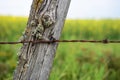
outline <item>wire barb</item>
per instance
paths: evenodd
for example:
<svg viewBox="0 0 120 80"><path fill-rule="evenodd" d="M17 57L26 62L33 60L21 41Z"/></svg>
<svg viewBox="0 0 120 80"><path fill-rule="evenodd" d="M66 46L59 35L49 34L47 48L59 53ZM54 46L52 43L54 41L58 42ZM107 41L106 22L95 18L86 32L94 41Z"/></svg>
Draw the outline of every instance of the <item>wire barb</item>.
<svg viewBox="0 0 120 80"><path fill-rule="evenodd" d="M49 43L60 42L58 43L62 42L66 42L64 43L71 42L80 42L87 43L85 42L94 43L101 43L105 44L112 43L120 43L120 40L116 40L114 41L106 39L104 40L50 40L52 41L42 40L33 41L29 41L15 42L0 42L0 44L14 44L27 43Z"/></svg>

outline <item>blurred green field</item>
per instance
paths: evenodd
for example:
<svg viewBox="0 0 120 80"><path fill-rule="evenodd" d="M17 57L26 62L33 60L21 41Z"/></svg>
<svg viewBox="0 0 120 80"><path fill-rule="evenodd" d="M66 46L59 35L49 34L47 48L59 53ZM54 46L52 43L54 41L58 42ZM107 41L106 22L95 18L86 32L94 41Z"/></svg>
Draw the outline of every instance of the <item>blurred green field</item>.
<svg viewBox="0 0 120 80"><path fill-rule="evenodd" d="M57 52L54 62L53 66L49 80L120 80L120 53L120 44L108 44L80 43L60 43ZM61 37L61 39L79 39L98 40L102 40L106 38L110 39L111 40L120 40L120 19L115 19L113 20L109 19L106 19L102 20L66 20L66 21ZM27 18L23 17L22 17L1 16L0 17L0 41L18 41L19 37L21 36L23 31L26 26L27 20ZM21 45L0 45L0 80L12 80L12 75L17 63L17 53Z"/></svg>

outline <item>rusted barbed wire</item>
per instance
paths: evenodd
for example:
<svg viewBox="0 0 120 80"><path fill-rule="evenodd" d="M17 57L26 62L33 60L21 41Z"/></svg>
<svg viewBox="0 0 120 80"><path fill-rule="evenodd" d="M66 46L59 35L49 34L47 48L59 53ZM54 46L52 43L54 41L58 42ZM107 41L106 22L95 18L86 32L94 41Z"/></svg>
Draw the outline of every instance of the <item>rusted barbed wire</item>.
<svg viewBox="0 0 120 80"><path fill-rule="evenodd" d="M115 41L117 40L113 41L115 40L110 40L106 39L104 40L52 40L50 41L46 40L42 40L32 41L28 41L14 42L0 42L0 44L14 44L27 43L48 43L61 42L81 42L86 43L84 42L95 43L102 43L106 44L111 43L120 43L120 40Z"/></svg>

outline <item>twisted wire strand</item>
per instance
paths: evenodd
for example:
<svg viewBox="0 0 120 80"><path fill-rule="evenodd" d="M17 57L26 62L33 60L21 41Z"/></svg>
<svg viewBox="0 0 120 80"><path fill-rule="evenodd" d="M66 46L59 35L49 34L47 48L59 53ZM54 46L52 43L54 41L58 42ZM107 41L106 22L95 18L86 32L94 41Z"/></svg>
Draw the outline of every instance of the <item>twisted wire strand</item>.
<svg viewBox="0 0 120 80"><path fill-rule="evenodd" d="M28 41L14 42L0 42L0 44L14 44L27 43L52 43L59 42L57 43L63 42L61 43L74 42L80 42L87 43L85 42L94 43L102 43L106 44L111 43L120 43L120 40L110 40L104 39L106 40L50 40L52 41L46 40L42 40L32 41Z"/></svg>

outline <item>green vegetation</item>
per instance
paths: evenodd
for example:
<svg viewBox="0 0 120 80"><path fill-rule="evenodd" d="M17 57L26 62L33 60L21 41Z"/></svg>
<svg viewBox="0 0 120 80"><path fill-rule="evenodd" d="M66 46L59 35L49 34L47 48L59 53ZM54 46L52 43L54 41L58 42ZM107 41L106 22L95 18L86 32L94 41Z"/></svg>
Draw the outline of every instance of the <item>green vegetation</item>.
<svg viewBox="0 0 120 80"><path fill-rule="evenodd" d="M84 43L60 43L58 48L56 56L54 62L51 74L49 80L120 80L120 53L120 48L119 44L104 44ZM65 26L62 33L61 39L80 39L97 40L101 40L107 38L111 40L120 40L120 28L119 30L120 20L118 19L113 20L107 19L105 20L68 20L66 21ZM19 37L21 36L24 29L26 25L27 19L27 18L20 17L0 16L0 41L18 41ZM12 80L12 75L17 63L17 55L16 55L21 45L0 45L0 80Z"/></svg>

